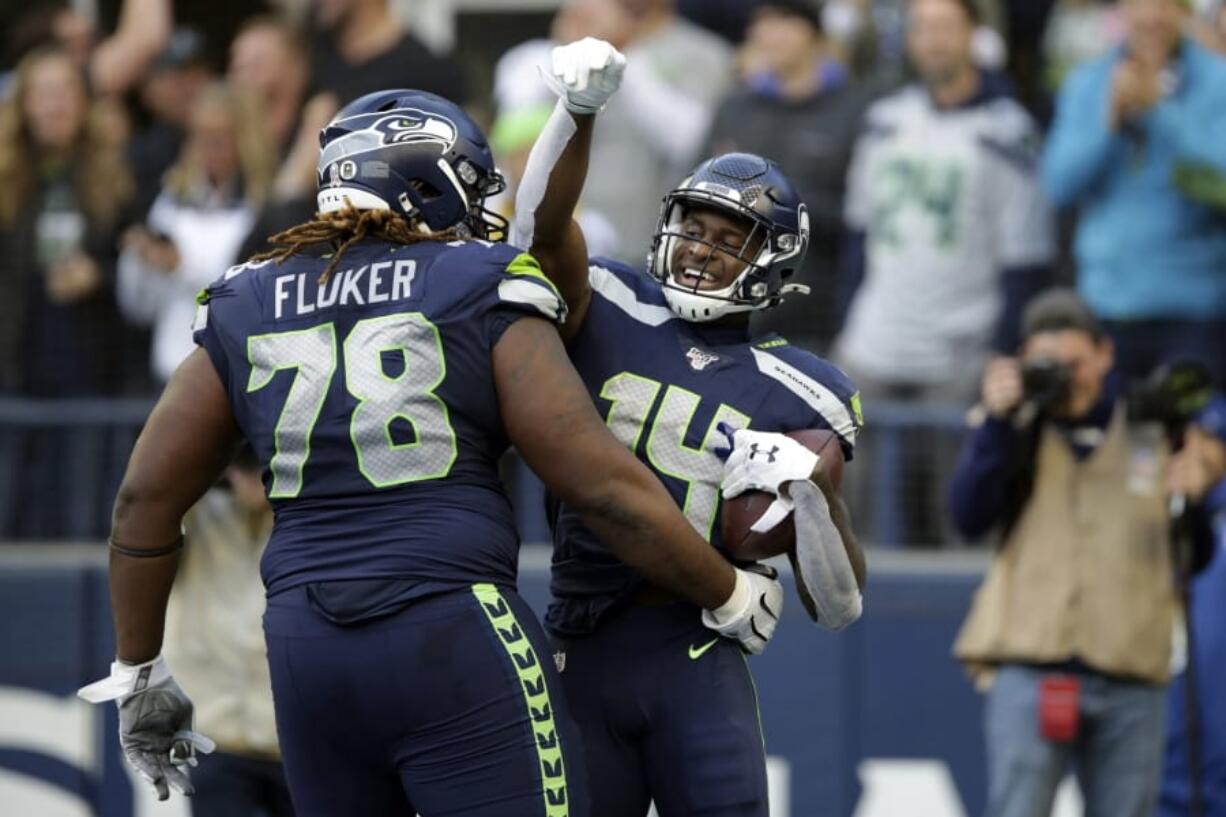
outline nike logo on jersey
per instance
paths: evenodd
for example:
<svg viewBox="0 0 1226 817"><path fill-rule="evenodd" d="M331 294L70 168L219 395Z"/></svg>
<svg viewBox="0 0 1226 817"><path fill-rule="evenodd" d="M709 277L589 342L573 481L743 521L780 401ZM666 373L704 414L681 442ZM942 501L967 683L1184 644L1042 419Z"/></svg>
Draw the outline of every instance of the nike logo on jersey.
<svg viewBox="0 0 1226 817"><path fill-rule="evenodd" d="M706 653L720 641L720 637L717 637L704 645L698 646L690 645L688 653L690 660L696 660Z"/></svg>

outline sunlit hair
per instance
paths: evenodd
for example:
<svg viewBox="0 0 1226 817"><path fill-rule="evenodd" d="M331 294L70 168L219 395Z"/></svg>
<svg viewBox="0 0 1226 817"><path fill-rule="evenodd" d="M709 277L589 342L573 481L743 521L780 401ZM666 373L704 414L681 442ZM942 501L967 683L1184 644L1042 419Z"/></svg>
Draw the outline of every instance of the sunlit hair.
<svg viewBox="0 0 1226 817"><path fill-rule="evenodd" d="M193 105L193 116L202 109L213 107L229 117L236 140L239 168L244 199L253 207L260 207L268 196L275 172L275 155L257 104L251 95L222 82L215 82L203 89ZM189 199L207 184L203 162L192 140L189 124L189 132L178 160L165 174L165 189L178 198Z"/></svg>
<svg viewBox="0 0 1226 817"><path fill-rule="evenodd" d="M63 49L48 46L31 51L17 65L11 91L0 105L0 226L11 227L17 221L24 205L30 201L37 184L37 173L43 158L24 115L32 74L43 63L58 60L70 65L79 79L80 92L83 96L85 115L70 152L74 188L80 206L92 221L105 225L114 224L120 210L133 196L135 185L124 157L122 138L109 123L105 103L90 98L84 74Z"/></svg>
<svg viewBox="0 0 1226 817"><path fill-rule="evenodd" d="M316 218L269 237L268 242L280 247L253 256L252 261L272 260L280 263L310 246L330 242L335 248L332 259L320 276L319 284L326 284L345 251L350 245L366 237L371 237L406 245L424 241L445 241L459 238L458 231L454 228L439 232L423 232L397 213L384 209L357 210L351 206L332 212L317 214Z"/></svg>

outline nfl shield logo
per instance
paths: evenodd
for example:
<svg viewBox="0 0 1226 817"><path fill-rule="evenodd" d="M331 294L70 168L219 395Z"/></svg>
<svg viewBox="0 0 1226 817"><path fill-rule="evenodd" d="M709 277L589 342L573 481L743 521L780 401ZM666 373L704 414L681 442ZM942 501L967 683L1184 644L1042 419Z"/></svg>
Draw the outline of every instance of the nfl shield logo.
<svg viewBox="0 0 1226 817"><path fill-rule="evenodd" d="M718 356L695 347L692 347L687 351L686 356L692 368L697 371L701 371L711 364L719 360Z"/></svg>
<svg viewBox="0 0 1226 817"><path fill-rule="evenodd" d="M558 651L553 654L554 661L559 674L564 671L566 663L566 653L563 651Z"/></svg>

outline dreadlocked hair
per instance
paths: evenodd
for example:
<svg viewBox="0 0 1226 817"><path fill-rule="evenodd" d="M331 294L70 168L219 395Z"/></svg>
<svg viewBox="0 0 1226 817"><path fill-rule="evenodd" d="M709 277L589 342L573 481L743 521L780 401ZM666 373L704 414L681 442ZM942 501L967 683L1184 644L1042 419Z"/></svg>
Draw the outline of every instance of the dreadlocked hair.
<svg viewBox="0 0 1226 817"><path fill-rule="evenodd" d="M321 286L327 283L347 248L352 244L366 237L373 237L396 243L407 245L423 241L439 241L454 240L461 237L455 227L439 232L419 231L402 216L387 209L375 209L359 210L351 206L335 211L317 214L315 219L290 228L268 238L268 242L278 248L255 254L251 260L256 262L272 260L279 264L308 247L330 241L335 248L332 259L317 281Z"/></svg>

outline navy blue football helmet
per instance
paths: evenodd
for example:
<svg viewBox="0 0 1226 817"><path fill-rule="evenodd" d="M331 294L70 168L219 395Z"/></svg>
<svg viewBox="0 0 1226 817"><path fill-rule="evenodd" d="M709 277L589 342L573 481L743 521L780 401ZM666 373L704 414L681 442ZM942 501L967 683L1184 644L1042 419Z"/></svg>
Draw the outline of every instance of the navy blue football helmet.
<svg viewBox="0 0 1226 817"><path fill-rule="evenodd" d="M359 209L390 209L436 232L454 227L470 236L498 240L505 237L507 221L484 207L485 200L505 188L484 134L459 106L437 95L415 90L399 89L366 94L342 108L320 133L321 150L317 166L319 212L331 212L349 204Z"/></svg>
<svg viewBox="0 0 1226 817"><path fill-rule="evenodd" d="M802 264L809 242L809 221L807 209L789 179L774 162L752 154L730 153L706 160L665 197L648 261L649 272L662 284L667 301L675 314L688 321L710 321L727 314L772 308L782 302L784 294L809 292L804 285L786 283ZM729 286L713 291L678 283L673 276L672 259L679 241L701 241L716 250L733 254L745 263L745 269ZM687 208L694 206L716 209L748 223L750 231L740 253L682 233L681 224Z"/></svg>

